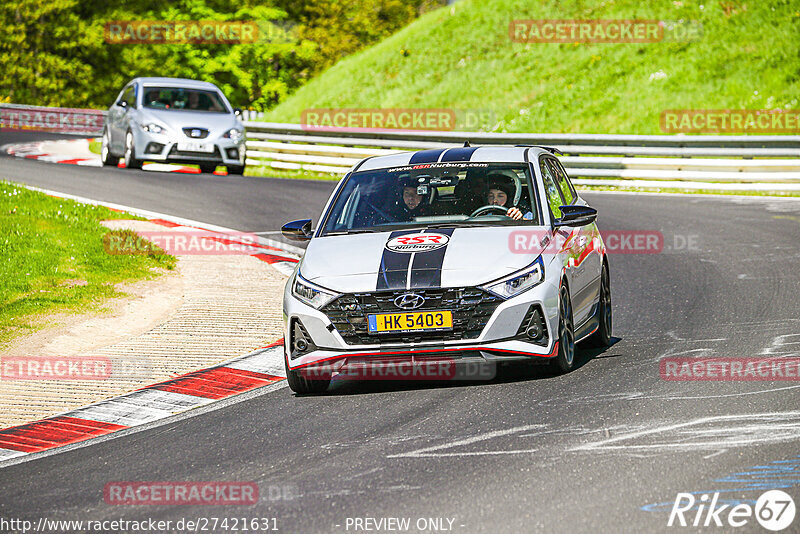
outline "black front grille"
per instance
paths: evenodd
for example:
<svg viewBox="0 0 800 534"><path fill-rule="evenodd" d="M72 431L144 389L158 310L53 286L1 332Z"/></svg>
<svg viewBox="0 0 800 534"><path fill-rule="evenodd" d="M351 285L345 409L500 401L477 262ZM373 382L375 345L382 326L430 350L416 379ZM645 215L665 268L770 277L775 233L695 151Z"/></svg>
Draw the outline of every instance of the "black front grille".
<svg viewBox="0 0 800 534"><path fill-rule="evenodd" d="M177 144L174 144L169 152L169 156L178 158L179 157L191 158L198 160L221 161L222 159L219 148L215 145L213 153L205 152L196 152L182 151L178 150Z"/></svg>
<svg viewBox="0 0 800 534"><path fill-rule="evenodd" d="M464 339L474 339L479 337L488 320L502 299L478 288L471 287L416 290L404 290L348 294L339 297L320 310L327 315L346 343L352 345L388 343L412 343L424 341L444 341ZM449 310L453 312L453 330L447 331L386 334L368 334L368 314L413 312L429 310ZM403 310L395 306L394 301L396 297L409 292L425 297L424 305L414 310Z"/></svg>

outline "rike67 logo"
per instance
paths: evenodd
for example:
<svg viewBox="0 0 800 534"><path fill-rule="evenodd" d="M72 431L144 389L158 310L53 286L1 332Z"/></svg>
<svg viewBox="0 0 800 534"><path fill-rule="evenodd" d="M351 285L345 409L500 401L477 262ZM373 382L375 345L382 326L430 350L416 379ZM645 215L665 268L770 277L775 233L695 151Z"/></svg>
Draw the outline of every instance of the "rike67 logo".
<svg viewBox="0 0 800 534"><path fill-rule="evenodd" d="M667 526L698 527L741 527L747 525L754 519L764 528L771 531L782 531L792 524L796 511L795 504L791 496L780 490L768 490L759 497L754 506L746 503L740 503L735 505L719 503L720 492L716 492L711 495L702 493L697 499L695 494L687 493L678 493L668 520Z"/></svg>

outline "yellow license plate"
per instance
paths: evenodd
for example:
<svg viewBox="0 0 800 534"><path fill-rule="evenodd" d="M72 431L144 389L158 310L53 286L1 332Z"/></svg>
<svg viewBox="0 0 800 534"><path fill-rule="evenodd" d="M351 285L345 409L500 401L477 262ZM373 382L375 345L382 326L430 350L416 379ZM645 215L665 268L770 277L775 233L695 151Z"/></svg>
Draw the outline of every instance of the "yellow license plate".
<svg viewBox="0 0 800 534"><path fill-rule="evenodd" d="M387 333L425 331L450 330L453 328L451 311L428 311L424 312L414 312L391 314L372 314L368 315L368 325L370 333Z"/></svg>

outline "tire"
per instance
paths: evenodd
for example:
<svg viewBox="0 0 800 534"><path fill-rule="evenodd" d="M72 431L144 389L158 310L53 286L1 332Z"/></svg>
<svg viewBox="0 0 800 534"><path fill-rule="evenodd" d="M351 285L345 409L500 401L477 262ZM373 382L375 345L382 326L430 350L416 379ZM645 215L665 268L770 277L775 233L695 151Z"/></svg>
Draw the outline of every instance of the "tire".
<svg viewBox="0 0 800 534"><path fill-rule="evenodd" d="M285 360L285 367L287 378L287 382L290 388L295 392L299 394L318 394L326 391L330 383L330 378L320 378L308 379L303 377L299 372L290 370Z"/></svg>
<svg viewBox="0 0 800 534"><path fill-rule="evenodd" d="M216 169L218 164L214 163L199 163L199 166L202 173L213 173Z"/></svg>
<svg viewBox="0 0 800 534"><path fill-rule="evenodd" d="M230 175L243 175L245 169L245 165L238 166L231 165L227 166L227 173Z"/></svg>
<svg viewBox="0 0 800 534"><path fill-rule="evenodd" d="M112 152L110 146L110 136L107 129L104 128L103 132L101 148L101 161L104 166L117 166L119 161L119 157L115 156Z"/></svg>
<svg viewBox="0 0 800 534"><path fill-rule="evenodd" d="M142 169L142 160L135 159L135 148L132 131L128 131L126 134L125 155L124 156L125 163L125 167L129 169Z"/></svg>
<svg viewBox="0 0 800 534"><path fill-rule="evenodd" d="M575 343L573 315L570 295L567 286L562 284L559 294L559 298L558 353L551 363L555 370L565 374L574 368L575 362Z"/></svg>
<svg viewBox="0 0 800 534"><path fill-rule="evenodd" d="M599 325L597 331L584 341L588 347L607 347L611 345L612 327L612 306L610 286L610 279L607 266L604 262L602 269L601 276L601 285L598 306L598 313Z"/></svg>

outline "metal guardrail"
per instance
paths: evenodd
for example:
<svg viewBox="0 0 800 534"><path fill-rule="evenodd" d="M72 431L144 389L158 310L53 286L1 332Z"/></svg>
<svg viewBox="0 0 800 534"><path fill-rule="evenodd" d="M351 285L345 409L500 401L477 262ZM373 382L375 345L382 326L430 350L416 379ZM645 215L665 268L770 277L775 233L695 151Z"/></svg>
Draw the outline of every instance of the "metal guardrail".
<svg viewBox="0 0 800 534"><path fill-rule="evenodd" d="M771 183L800 185L800 135L747 136L743 135L619 135L597 134L536 134L441 131L363 130L338 130L310 129L298 124L271 123L247 120L247 165L344 174L363 157L389 154L401 151L462 146L467 139L472 144L546 145L556 147L566 154L560 158L572 177L583 178L663 181L667 180L756 184L763 188ZM105 111L98 110L0 104L0 129L35 130L101 136ZM244 119L262 118L264 113L244 111Z"/></svg>
<svg viewBox="0 0 800 534"><path fill-rule="evenodd" d="M463 146L464 140L474 144L546 145L555 147L568 154L560 158L572 177L666 180L688 180L706 182L770 182L779 183L800 182L800 136L777 135L763 136L559 134L520 134L442 131L342 130L307 129L303 125L246 121L248 164L336 173L346 173L352 165L367 156L390 154L400 151Z"/></svg>

